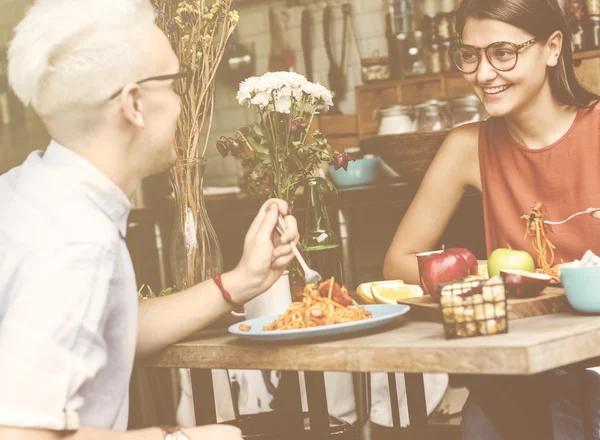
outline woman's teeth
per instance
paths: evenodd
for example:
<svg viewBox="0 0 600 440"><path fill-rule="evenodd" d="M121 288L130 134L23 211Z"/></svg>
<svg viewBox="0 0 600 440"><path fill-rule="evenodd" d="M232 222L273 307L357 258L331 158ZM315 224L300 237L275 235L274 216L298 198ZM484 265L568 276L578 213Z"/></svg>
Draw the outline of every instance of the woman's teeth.
<svg viewBox="0 0 600 440"><path fill-rule="evenodd" d="M503 86L487 88L483 88L484 92L487 94L497 94L502 92L510 87L510 85L507 85Z"/></svg>

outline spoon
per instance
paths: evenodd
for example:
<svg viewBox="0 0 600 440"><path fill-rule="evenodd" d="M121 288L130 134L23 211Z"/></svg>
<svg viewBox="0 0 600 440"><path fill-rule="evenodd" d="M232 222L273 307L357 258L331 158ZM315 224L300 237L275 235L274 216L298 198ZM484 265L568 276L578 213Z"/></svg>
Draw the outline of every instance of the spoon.
<svg viewBox="0 0 600 440"><path fill-rule="evenodd" d="M310 268L309 267L300 253L297 248L295 243L293 241L290 245L293 253L296 258L304 271L306 284L315 284L319 283L322 279L321 275L316 271ZM277 222L276 228L281 235L283 235L286 229L285 222L282 216L280 214Z"/></svg>
<svg viewBox="0 0 600 440"><path fill-rule="evenodd" d="M544 220L544 223L551 225L558 225L563 224L567 222L573 218L580 215L587 214L591 215L596 212L600 210L600 208L589 208L584 211L578 212L573 214L567 218L561 221L554 221Z"/></svg>

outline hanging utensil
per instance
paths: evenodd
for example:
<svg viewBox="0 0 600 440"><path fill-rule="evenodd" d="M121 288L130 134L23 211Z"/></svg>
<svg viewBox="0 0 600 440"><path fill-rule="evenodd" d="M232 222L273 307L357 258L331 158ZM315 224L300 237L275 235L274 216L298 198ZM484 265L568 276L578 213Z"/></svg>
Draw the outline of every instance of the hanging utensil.
<svg viewBox="0 0 600 440"><path fill-rule="evenodd" d="M269 71L283 71L287 70L287 64L284 57L283 38L282 30L275 11L273 8L269 8L269 26L271 42L270 40L271 47L269 57L268 67Z"/></svg>
<svg viewBox="0 0 600 440"><path fill-rule="evenodd" d="M341 67L342 72L345 72L346 62L346 51L348 36L349 6L349 4L342 5L343 21L342 39L341 54L340 69ZM346 85L344 84L344 90Z"/></svg>
<svg viewBox="0 0 600 440"><path fill-rule="evenodd" d="M344 3L342 6L342 11L345 17L347 16L348 23L352 38L354 42L354 45L359 61L363 58L361 49L360 44L361 39L355 25L354 18L352 14L352 5L349 3Z"/></svg>
<svg viewBox="0 0 600 440"><path fill-rule="evenodd" d="M280 12L283 23L283 27L284 31L283 36L283 56L285 63L285 71L295 71L296 63L296 56L294 51L290 48L289 43L289 13L286 9Z"/></svg>
<svg viewBox="0 0 600 440"><path fill-rule="evenodd" d="M329 87L334 95L334 101L329 113L337 114L341 114L338 105L339 101L344 100L346 89L345 85L346 81L343 69L336 63L332 47L331 37L332 17L332 10L330 6L326 6L323 11L323 32L325 47L330 67L329 66L328 79Z"/></svg>
<svg viewBox="0 0 600 440"><path fill-rule="evenodd" d="M229 48L225 52L221 63L219 66L218 79L236 89L242 81L255 75L255 58L254 43L248 48L238 42L236 32L230 38Z"/></svg>
<svg viewBox="0 0 600 440"><path fill-rule="evenodd" d="M312 18L310 10L307 8L305 8L302 13L301 20L301 39L304 61L306 77L309 81L313 82L312 45L311 35L312 27Z"/></svg>
<svg viewBox="0 0 600 440"><path fill-rule="evenodd" d="M269 58L269 71L291 71L295 70L295 55L294 51L290 49L287 43L280 20L279 13L273 8L269 8L269 22L271 41L271 50ZM286 22L286 31L287 29L287 22L289 18L285 10L282 14Z"/></svg>

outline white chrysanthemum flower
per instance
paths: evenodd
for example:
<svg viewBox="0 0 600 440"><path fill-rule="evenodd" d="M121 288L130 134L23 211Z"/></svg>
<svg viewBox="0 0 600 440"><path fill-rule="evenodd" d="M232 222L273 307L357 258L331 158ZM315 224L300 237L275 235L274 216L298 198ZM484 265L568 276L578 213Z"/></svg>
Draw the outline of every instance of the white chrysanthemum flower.
<svg viewBox="0 0 600 440"><path fill-rule="evenodd" d="M253 95L254 94L260 79L259 77L250 77L240 83L240 86L236 98L240 104L245 106L249 105Z"/></svg>
<svg viewBox="0 0 600 440"><path fill-rule="evenodd" d="M266 91L260 90L255 92L250 101L250 104L257 105L261 107L263 107L267 105L270 101L272 97L271 94Z"/></svg>
<svg viewBox="0 0 600 440"><path fill-rule="evenodd" d="M279 95L275 101L274 105L275 109L278 113L282 113L289 114L291 110L292 100L290 95Z"/></svg>
<svg viewBox="0 0 600 440"><path fill-rule="evenodd" d="M317 83L307 82L303 88L304 93L310 96L313 104L320 103L324 105L328 108L333 105L331 92L325 87Z"/></svg>
<svg viewBox="0 0 600 440"><path fill-rule="evenodd" d="M308 108L313 109L319 105L329 106L333 105L331 92L321 85L308 82L304 76L294 72L268 72L261 76L249 78L242 82L236 97L239 103L246 106L255 105L262 109L289 114L295 102L300 102L304 101Z"/></svg>

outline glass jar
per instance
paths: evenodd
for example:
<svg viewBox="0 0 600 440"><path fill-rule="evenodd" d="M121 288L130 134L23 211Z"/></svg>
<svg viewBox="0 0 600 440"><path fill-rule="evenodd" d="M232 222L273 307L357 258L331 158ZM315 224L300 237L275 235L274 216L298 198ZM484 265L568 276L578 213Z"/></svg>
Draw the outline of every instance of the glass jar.
<svg viewBox="0 0 600 440"><path fill-rule="evenodd" d="M577 22L574 26L572 34L572 52L580 52L584 50L586 46L585 34L582 22Z"/></svg>
<svg viewBox="0 0 600 440"><path fill-rule="evenodd" d="M437 131L447 129L451 127L450 117L447 103L443 101L435 99L432 99L416 106L416 131Z"/></svg>
<svg viewBox="0 0 600 440"><path fill-rule="evenodd" d="M373 57L361 59L361 76L363 83L368 83L374 81L388 80L391 76L390 67L390 63L388 57L379 57L377 52Z"/></svg>
<svg viewBox="0 0 600 440"><path fill-rule="evenodd" d="M587 14L590 16L596 15L600 15L600 0L587 0L586 5L587 3Z"/></svg>
<svg viewBox="0 0 600 440"><path fill-rule="evenodd" d="M589 17L589 30L587 42L587 50L596 50L600 49L600 16L596 15Z"/></svg>
<svg viewBox="0 0 600 440"><path fill-rule="evenodd" d="M571 22L581 22L585 20L586 16L586 5L584 0L568 0L566 7L567 12L567 16L568 16Z"/></svg>
<svg viewBox="0 0 600 440"><path fill-rule="evenodd" d="M435 19L436 30L437 36L440 41L449 41L451 37L451 24L449 14L441 12L435 16L434 21Z"/></svg>
<svg viewBox="0 0 600 440"><path fill-rule="evenodd" d="M451 42L449 41L443 41L439 46L439 51L441 70L444 72L450 72L455 70L455 66L451 58L450 54Z"/></svg>
<svg viewBox="0 0 600 440"><path fill-rule="evenodd" d="M381 118L378 135L400 134L412 132L415 130L414 123L414 114L413 107L409 105L395 104L394 105L383 107L376 111Z"/></svg>
<svg viewBox="0 0 600 440"><path fill-rule="evenodd" d="M479 121L487 118L487 114L483 108L480 100L475 95L469 94L455 97L449 101L449 104L451 112L451 119L452 127L456 127L466 123Z"/></svg>

